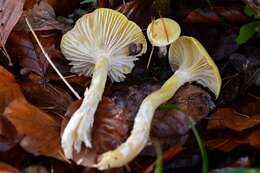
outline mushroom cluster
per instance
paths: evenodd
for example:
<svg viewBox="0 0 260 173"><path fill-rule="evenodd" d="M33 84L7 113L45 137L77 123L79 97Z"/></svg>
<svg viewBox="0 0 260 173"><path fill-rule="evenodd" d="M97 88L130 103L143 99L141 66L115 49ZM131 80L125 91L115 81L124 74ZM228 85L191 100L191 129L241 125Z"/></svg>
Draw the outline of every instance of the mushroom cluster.
<svg viewBox="0 0 260 173"><path fill-rule="evenodd" d="M113 10L101 8L80 18L73 29L63 36L61 44L61 49L66 58L71 61L72 68L71 71L93 77L89 89L86 89L81 107L75 112L65 129L62 139L62 147L67 158L72 158L72 153L74 148L78 153L81 149L81 143L84 142L87 147L91 147L91 130L94 119L95 112L103 93L108 74L112 81L120 82L125 79L125 74L130 73L134 65L137 56L141 56L145 52L147 47L145 38L141 30L136 24L129 20L123 15ZM101 170L123 166L135 158L140 153L147 143L149 136L151 124L155 110L163 103L169 100L182 85L188 82L195 82L207 88L214 93L217 99L220 92L221 84L221 78L217 67L206 50L199 41L192 37L183 36L179 37L180 33L180 27L175 21L165 18L161 18L152 22L148 27L147 34L152 46L157 46L161 47L170 44L168 58L174 74L165 82L161 88L147 96L142 103L135 118L133 128L130 135L127 140L115 149L104 153L99 156L97 164L93 166ZM130 47L140 47L134 54Z"/></svg>

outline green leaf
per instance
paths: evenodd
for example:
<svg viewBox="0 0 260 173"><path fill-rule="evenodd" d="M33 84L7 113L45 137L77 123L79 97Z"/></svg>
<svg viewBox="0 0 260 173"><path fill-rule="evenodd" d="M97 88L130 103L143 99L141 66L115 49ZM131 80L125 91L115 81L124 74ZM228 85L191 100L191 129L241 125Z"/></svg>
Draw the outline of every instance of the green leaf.
<svg viewBox="0 0 260 173"><path fill-rule="evenodd" d="M258 168L225 168L223 169L217 169L210 172L211 173L260 173L260 169Z"/></svg>
<svg viewBox="0 0 260 173"><path fill-rule="evenodd" d="M260 21L255 21L257 22L253 22L243 25L240 29L240 31L238 36L236 40L237 44L241 45L242 44L247 42L254 34L256 30L256 26L257 28L260 24Z"/></svg>
<svg viewBox="0 0 260 173"><path fill-rule="evenodd" d="M155 147L157 156L157 160L156 167L154 173L163 173L163 167L162 164L163 166L162 159L162 153L161 148L159 142L155 142Z"/></svg>
<svg viewBox="0 0 260 173"><path fill-rule="evenodd" d="M159 109L166 109L166 110L170 109L174 109L179 110L179 108L174 104L169 103L165 103L165 104L160 105Z"/></svg>
<svg viewBox="0 0 260 173"><path fill-rule="evenodd" d="M208 173L208 159L207 154L202 141L200 136L195 126L194 125L193 121L191 117L188 117L189 124L191 127L192 131L194 135L200 150L202 159L202 173Z"/></svg>
<svg viewBox="0 0 260 173"><path fill-rule="evenodd" d="M94 0L82 0L84 1L80 2L80 4L90 3L94 3L96 1Z"/></svg>
<svg viewBox="0 0 260 173"><path fill-rule="evenodd" d="M244 12L247 16L252 17L256 15L256 11L255 13L254 9L253 9L249 6L247 4L244 8Z"/></svg>

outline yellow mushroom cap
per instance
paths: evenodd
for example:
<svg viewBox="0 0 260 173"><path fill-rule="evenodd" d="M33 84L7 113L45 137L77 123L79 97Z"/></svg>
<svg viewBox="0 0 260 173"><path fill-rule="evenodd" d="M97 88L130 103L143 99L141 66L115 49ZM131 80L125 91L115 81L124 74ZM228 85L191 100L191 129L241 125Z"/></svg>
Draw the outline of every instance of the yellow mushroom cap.
<svg viewBox="0 0 260 173"><path fill-rule="evenodd" d="M171 44L169 52L169 62L173 70L176 70L176 67L179 67L177 71L181 71L183 75L182 77L187 81L195 81L204 86L209 88L213 92L217 98L219 95L221 87L221 77L218 69L214 62L206 50L198 40L192 37L182 36L175 41L175 42Z"/></svg>
<svg viewBox="0 0 260 173"><path fill-rule="evenodd" d="M87 76L91 76L97 59L101 57L107 57L109 61L109 70L108 74L112 81L120 81L124 80L126 74L130 73L134 65L134 61L138 59L136 57L141 55L146 52L147 46L146 40L140 27L133 22L128 20L123 14L111 9L100 8L92 12L81 17L76 23L73 29L69 31L62 37L61 45L61 50L67 59L71 61L72 68L71 71L79 74L83 74ZM134 44L139 45L142 49L135 55L131 55L129 52L129 46Z"/></svg>
<svg viewBox="0 0 260 173"><path fill-rule="evenodd" d="M147 29L147 35L149 40L153 46L161 47L162 46L166 46L172 43L180 36L181 30L181 29L178 23L175 21L171 19L167 18L160 18L155 20L150 23Z"/></svg>

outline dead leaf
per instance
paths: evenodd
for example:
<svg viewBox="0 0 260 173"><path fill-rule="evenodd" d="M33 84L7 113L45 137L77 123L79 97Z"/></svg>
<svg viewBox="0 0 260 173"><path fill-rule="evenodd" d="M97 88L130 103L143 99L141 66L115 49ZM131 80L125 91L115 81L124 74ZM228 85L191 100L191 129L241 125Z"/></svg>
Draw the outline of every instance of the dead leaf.
<svg viewBox="0 0 260 173"><path fill-rule="evenodd" d="M41 51L38 45L30 33L25 31L21 32L15 31L17 32L12 32L6 46L11 56L17 58L19 65L24 68L20 71L24 75L34 73L41 77L42 81L57 80L61 80L56 73L52 68ZM42 31L37 33L38 37L42 44L45 50L61 73L65 74L69 74L70 67L68 64L68 62L57 48L59 47L60 40L56 32L52 31Z"/></svg>
<svg viewBox="0 0 260 173"><path fill-rule="evenodd" d="M5 44L13 28L18 21L22 13L22 11L25 0L3 0L1 1L0 2L0 22L1 20L0 27L0 47L4 47Z"/></svg>
<svg viewBox="0 0 260 173"><path fill-rule="evenodd" d="M24 135L20 142L21 147L23 147L26 151L31 153L35 155L41 155L48 156L56 158L60 160L66 161L62 153L60 146L60 126L58 122L54 120L51 116L43 112L36 107L30 104L23 98L18 98L9 104L5 111L3 115L15 126L19 135Z"/></svg>
<svg viewBox="0 0 260 173"><path fill-rule="evenodd" d="M5 108L10 102L19 97L23 97L23 95L20 89L20 86L16 83L15 79L12 74L1 66L0 67L0 114L3 113L3 112Z"/></svg>
<svg viewBox="0 0 260 173"><path fill-rule="evenodd" d="M126 16L131 20L138 24L142 29L146 29L150 22L151 22L152 18L153 17L157 16L154 7L153 9L154 0L141 0L143 1L138 0L134 0L129 2L128 2L125 4L123 4L117 8L118 11L122 13Z"/></svg>
<svg viewBox="0 0 260 173"><path fill-rule="evenodd" d="M21 172L12 166L2 162L0 162L0 172L5 173L21 173Z"/></svg>
<svg viewBox="0 0 260 173"><path fill-rule="evenodd" d="M30 22L30 23L35 31L50 30L61 30L65 32L65 31L69 30L72 26L71 26L67 23L62 23L57 20L55 12L51 5L44 1L40 1L40 4L36 3L33 8L29 10L24 12L22 16L26 16ZM14 30L18 30L29 31L29 29L25 21L25 19L26 18L22 17L16 25Z"/></svg>
<svg viewBox="0 0 260 173"><path fill-rule="evenodd" d="M215 113L211 115L211 119L208 121L208 125L207 129L210 130L228 128L237 131L242 131L246 129L251 128L260 123L260 115L247 116L247 115L240 114L233 109L231 108L219 108Z"/></svg>
<svg viewBox="0 0 260 173"><path fill-rule="evenodd" d="M67 93L67 91L61 88L55 86L50 83L41 83L33 81L27 80L21 82L21 86L24 94L27 100L31 103L32 103L39 108L44 111L53 114L57 115L57 117L64 117L66 111L68 107L72 102L73 100L71 96Z"/></svg>
<svg viewBox="0 0 260 173"><path fill-rule="evenodd" d="M223 132L222 131L216 134L212 133L209 135L210 139L205 140L205 145L211 149L218 149L224 152L229 152L236 148L237 147L242 145L246 145L249 143L248 138L250 132L246 131L241 132L240 131L239 136L237 132L229 132L231 131Z"/></svg>
<svg viewBox="0 0 260 173"><path fill-rule="evenodd" d="M200 24L215 25L219 25L225 22L225 21L231 24L241 24L245 23L249 20L243 13L243 11L241 7L239 6L234 6L233 4L228 6L213 6L213 9L209 8L199 8L193 11L186 17L185 22L185 23L192 24Z"/></svg>
<svg viewBox="0 0 260 173"><path fill-rule="evenodd" d="M60 15L65 16L73 12L74 9L78 8L80 4L80 0L75 0L71 1L65 0L58 0L60 1L54 0L41 0L41 2L44 1L44 2L49 4L54 10L58 16ZM39 2L39 0L26 0L25 7L24 9L27 10L32 9L35 4Z"/></svg>
<svg viewBox="0 0 260 173"><path fill-rule="evenodd" d="M249 136L248 138L249 140L249 144L258 149L259 151L260 149L260 128L259 127L253 131Z"/></svg>
<svg viewBox="0 0 260 173"><path fill-rule="evenodd" d="M19 142L18 140L16 128L15 127L7 118L0 115L0 151L3 152L7 151L13 147L13 146Z"/></svg>

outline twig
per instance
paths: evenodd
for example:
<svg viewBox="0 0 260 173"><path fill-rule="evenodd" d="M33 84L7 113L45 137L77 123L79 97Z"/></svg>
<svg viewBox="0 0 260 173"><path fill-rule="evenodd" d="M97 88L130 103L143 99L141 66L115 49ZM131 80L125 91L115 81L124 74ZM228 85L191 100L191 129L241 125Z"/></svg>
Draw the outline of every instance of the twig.
<svg viewBox="0 0 260 173"><path fill-rule="evenodd" d="M55 65L50 58L44 49L42 45L34 31L30 23L27 18L26 16L25 19L25 20L28 26L34 37L42 52L47 60L59 76L62 80L67 86L75 96L77 99L81 99L80 95L79 95L67 81L56 67Z"/></svg>
<svg viewBox="0 0 260 173"><path fill-rule="evenodd" d="M5 47L6 46L1 43L1 48L3 53L6 57L8 60L9 66L12 66L13 65L10 57Z"/></svg>
<svg viewBox="0 0 260 173"><path fill-rule="evenodd" d="M152 46L152 48L149 58L147 65L146 69L147 68L148 71L152 57L154 49L154 46Z"/></svg>
<svg viewBox="0 0 260 173"><path fill-rule="evenodd" d="M242 0L243 2L251 8L253 9L258 13L260 13L260 7L257 5L251 0Z"/></svg>

